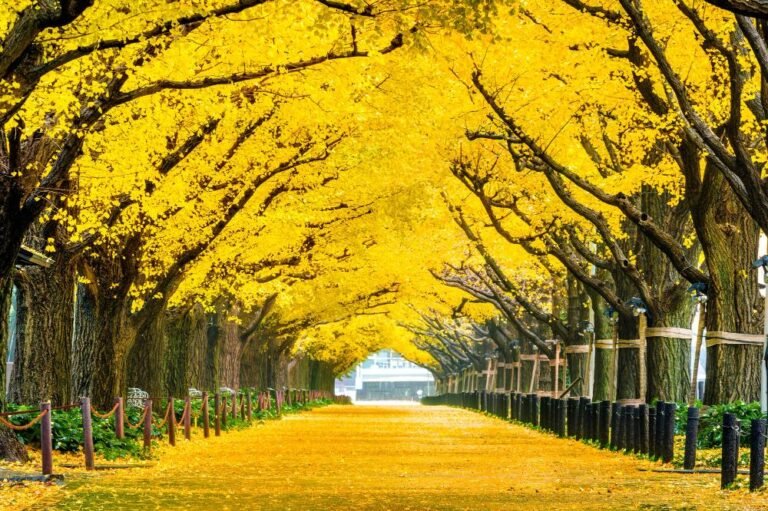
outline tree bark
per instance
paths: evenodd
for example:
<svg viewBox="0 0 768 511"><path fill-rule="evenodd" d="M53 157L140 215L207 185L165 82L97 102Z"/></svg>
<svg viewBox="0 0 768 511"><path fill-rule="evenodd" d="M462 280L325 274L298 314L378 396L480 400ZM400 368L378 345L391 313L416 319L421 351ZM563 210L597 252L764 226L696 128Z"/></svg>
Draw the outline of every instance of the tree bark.
<svg viewBox="0 0 768 511"><path fill-rule="evenodd" d="M611 349L595 349L595 370L593 392L593 399L597 401L607 400L611 399L613 354ZM606 315L607 305L603 298L593 290L587 288L586 291L589 296L593 313L595 337L596 340L603 340L612 339L613 329L608 317Z"/></svg>
<svg viewBox="0 0 768 511"><path fill-rule="evenodd" d="M756 259L759 237L758 226L747 213L721 174L708 164L701 187L695 195L697 207L693 211L694 224L704 251L710 275L707 306L706 327L708 332L719 331L750 334L761 334L763 305L759 295L757 280L751 268L752 262ZM709 404L729 403L738 400L749 402L759 400L761 351L760 346L730 345L718 345L707 348L706 380L704 403Z"/></svg>
<svg viewBox="0 0 768 511"><path fill-rule="evenodd" d="M73 396L92 396L93 374L95 363L95 354L96 340L100 318L98 301L89 286L78 284L77 292L72 354L71 363Z"/></svg>
<svg viewBox="0 0 768 511"><path fill-rule="evenodd" d="M251 342L246 348L242 356L240 372L241 376L241 384L248 387L259 388L264 388L268 386L267 379L267 366L264 343L257 339L256 342Z"/></svg>
<svg viewBox="0 0 768 511"><path fill-rule="evenodd" d="M689 329L693 318L695 307L687 291L689 283L682 278L665 254L644 235L639 235L637 248L638 264L644 271L644 275L652 289L655 314L648 317L648 325L654 327L677 327ZM655 400L682 402L688 397L690 386L691 340L653 337L647 339L647 395L642 397L648 402ZM676 239L681 240L693 233L688 208L683 204L673 205L669 194L644 186L640 195L641 210L662 227ZM694 261L698 258L700 249L697 243L686 254L688 260Z"/></svg>
<svg viewBox="0 0 768 511"><path fill-rule="evenodd" d="M166 320L166 333L168 340L168 348L166 360L166 388L171 395L178 396L183 396L187 394L189 388L195 388L199 390L211 390L206 384L205 375L205 368L207 352L207 317L200 304L193 307L169 311Z"/></svg>
<svg viewBox="0 0 768 511"><path fill-rule="evenodd" d="M757 18L768 19L768 0L706 0L710 3L723 9L731 11L735 13Z"/></svg>
<svg viewBox="0 0 768 511"><path fill-rule="evenodd" d="M14 365L15 376L11 395L16 402L30 404L51 399L53 406L67 404L72 401L70 366L72 345L75 279L73 264L67 253L56 253L53 266L46 268L32 266L19 271L17 281L21 320L16 326L16 353Z"/></svg>
<svg viewBox="0 0 768 511"><path fill-rule="evenodd" d="M131 346L128 353L127 378L128 387L137 387L147 392L152 396L167 396L166 379L168 342L166 334L165 312L161 312L148 319L146 323L141 330L137 331L135 341L127 343Z"/></svg>
<svg viewBox="0 0 768 511"><path fill-rule="evenodd" d="M81 286L78 294L79 300L75 322L77 326L73 343L77 348L73 353L73 375L74 387L83 395L91 396L93 405L101 408L112 406L115 397L125 395L127 388L126 380L127 354L136 337L136 330L130 316L130 304L128 296L129 283L122 276L124 260L116 261L101 258L82 262L80 271L89 283Z"/></svg>
<svg viewBox="0 0 768 511"><path fill-rule="evenodd" d="M235 389L239 388L240 384L240 371L242 351L243 345L240 336L240 325L230 318L239 314L239 308L235 306L224 313L220 315L219 336L218 344L219 350L219 380L221 385L227 387Z"/></svg>

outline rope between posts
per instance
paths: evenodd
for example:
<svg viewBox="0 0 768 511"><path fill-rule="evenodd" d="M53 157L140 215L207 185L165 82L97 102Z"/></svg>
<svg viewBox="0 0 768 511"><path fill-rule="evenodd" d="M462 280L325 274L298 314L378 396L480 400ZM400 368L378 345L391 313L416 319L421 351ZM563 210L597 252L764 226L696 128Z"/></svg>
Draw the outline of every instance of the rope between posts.
<svg viewBox="0 0 768 511"><path fill-rule="evenodd" d="M116 412L119 406L119 403L116 403L110 411L105 413L99 413L91 404L91 413L96 417L102 419L107 419L113 416Z"/></svg>
<svg viewBox="0 0 768 511"><path fill-rule="evenodd" d="M130 429L136 429L140 427L146 417L147 412L148 408L146 407L145 407L141 416L137 424L133 424L132 425L126 414L125 419L125 423L128 427Z"/></svg>
<svg viewBox="0 0 768 511"><path fill-rule="evenodd" d="M166 412L164 417L161 423L156 425L157 429L162 429L166 424L169 418L171 409L172 409L172 404L173 403L169 402L167 407L166 408Z"/></svg>
<svg viewBox="0 0 768 511"><path fill-rule="evenodd" d="M43 410L34 418L30 422L25 425L17 425L12 423L4 418L5 417L0 417L0 423L14 431L21 431L28 430L39 422L48 412L48 410Z"/></svg>
<svg viewBox="0 0 768 511"><path fill-rule="evenodd" d="M186 402L180 418L179 421L180 424L184 424L189 413L191 406L187 406Z"/></svg>

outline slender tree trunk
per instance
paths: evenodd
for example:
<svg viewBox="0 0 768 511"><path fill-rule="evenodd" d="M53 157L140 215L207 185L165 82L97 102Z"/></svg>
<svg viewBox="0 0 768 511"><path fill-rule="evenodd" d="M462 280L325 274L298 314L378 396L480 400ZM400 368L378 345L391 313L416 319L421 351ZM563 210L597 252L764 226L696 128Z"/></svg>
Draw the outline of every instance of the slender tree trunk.
<svg viewBox="0 0 768 511"><path fill-rule="evenodd" d="M596 347L594 354L595 358L595 369L593 393L593 399L599 401L611 399L613 354L611 349L607 349L603 347ZM595 341L612 339L612 325L606 315L607 306L603 298L593 290L587 289L593 313L595 336Z"/></svg>
<svg viewBox="0 0 768 511"><path fill-rule="evenodd" d="M638 399L639 391L639 349L632 347L619 348L618 359L617 400L625 400ZM636 318L620 316L618 325L619 337L620 340L634 340L638 338L637 323Z"/></svg>

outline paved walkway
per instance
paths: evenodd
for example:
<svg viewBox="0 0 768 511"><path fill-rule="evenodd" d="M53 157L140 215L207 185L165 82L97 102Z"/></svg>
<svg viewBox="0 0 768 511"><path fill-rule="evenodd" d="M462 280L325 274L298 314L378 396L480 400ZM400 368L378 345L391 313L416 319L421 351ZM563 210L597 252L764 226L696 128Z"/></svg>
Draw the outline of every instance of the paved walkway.
<svg viewBox="0 0 768 511"><path fill-rule="evenodd" d="M625 456L600 451L571 440L560 440L471 412L443 407L385 406L332 406L202 442L192 442L166 451L156 467L101 473L70 481L65 489L39 509L99 509L302 510L500 510L631 509L654 510L768 509L768 496L751 496L745 491L719 492L717 475L671 475L637 470L651 465Z"/></svg>

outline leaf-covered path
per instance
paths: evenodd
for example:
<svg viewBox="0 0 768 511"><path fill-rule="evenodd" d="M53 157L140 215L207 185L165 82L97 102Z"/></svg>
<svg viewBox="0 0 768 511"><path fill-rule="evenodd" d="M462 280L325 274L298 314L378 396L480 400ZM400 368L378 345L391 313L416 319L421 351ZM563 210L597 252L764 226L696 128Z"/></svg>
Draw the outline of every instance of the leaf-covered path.
<svg viewBox="0 0 768 511"><path fill-rule="evenodd" d="M571 440L560 440L472 412L442 407L398 406L332 406L203 442L198 441L165 451L157 467L97 474L68 484L62 501L45 503L44 508L145 510L152 509L321 510L334 509L451 510L522 509L529 510L594 509L766 509L768 498L740 491L719 492L717 475L673 475L637 470L650 464L613 453L605 453Z"/></svg>

